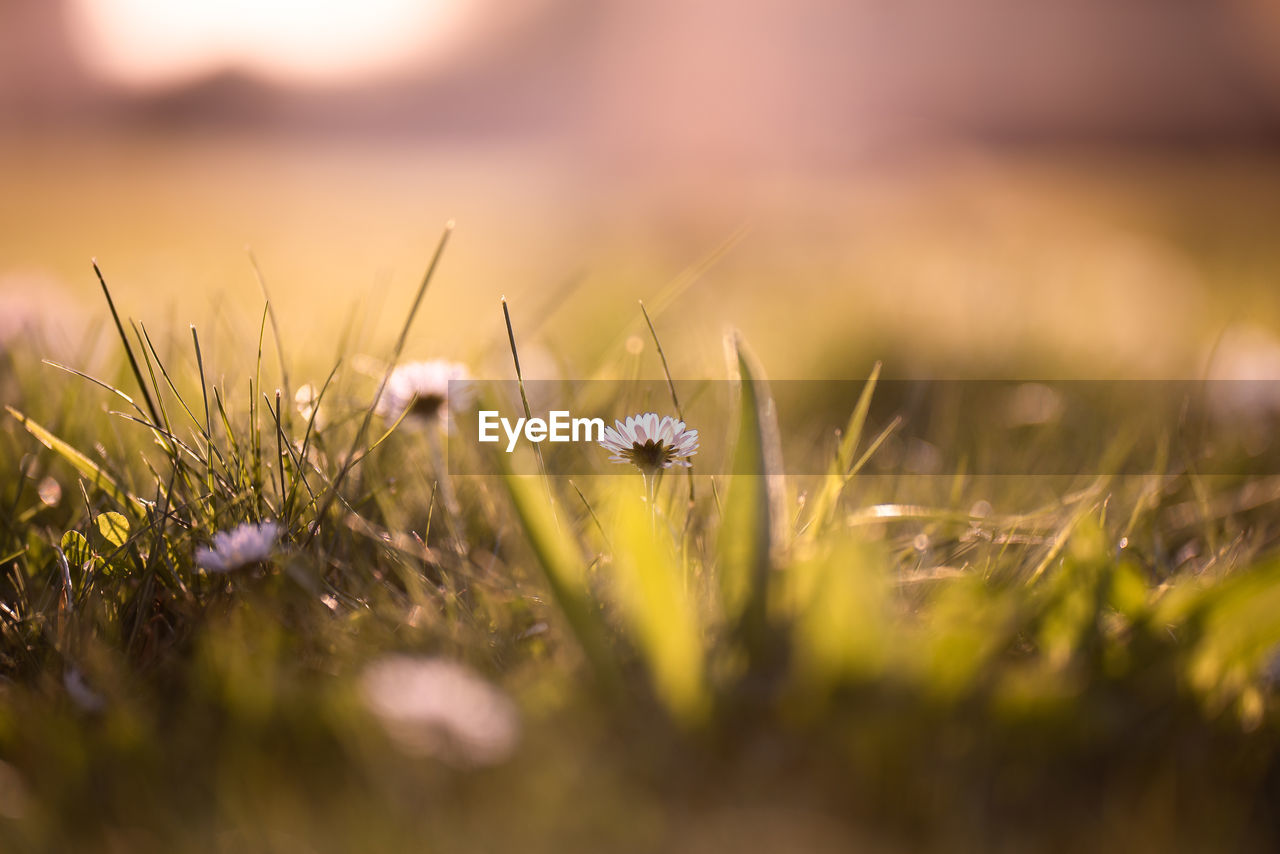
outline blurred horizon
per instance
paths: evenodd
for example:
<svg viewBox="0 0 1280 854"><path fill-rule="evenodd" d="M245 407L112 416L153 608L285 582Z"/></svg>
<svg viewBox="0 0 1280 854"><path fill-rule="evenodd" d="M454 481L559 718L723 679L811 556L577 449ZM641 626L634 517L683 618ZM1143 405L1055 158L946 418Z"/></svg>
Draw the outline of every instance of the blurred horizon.
<svg viewBox="0 0 1280 854"><path fill-rule="evenodd" d="M1271 146L1280 138L1280 15L1264 0L1232 0L1219 4L1149 0L1097 0L1029 6L1008 0L969 0L946 4L766 0L746 7L723 0L659 0L641 5L560 0L448 0L302 4L289 0L190 7L151 0L4 0L0 7L0 126L12 134L76 124L173 130L203 128L404 135L450 139L554 139L600 156L634 160L840 165L877 146L965 143L1236 144Z"/></svg>

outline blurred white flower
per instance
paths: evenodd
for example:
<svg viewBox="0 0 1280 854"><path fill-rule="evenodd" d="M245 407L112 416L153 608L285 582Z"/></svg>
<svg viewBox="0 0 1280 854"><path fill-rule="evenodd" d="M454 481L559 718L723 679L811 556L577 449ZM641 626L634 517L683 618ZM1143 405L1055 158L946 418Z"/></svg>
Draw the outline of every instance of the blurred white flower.
<svg viewBox="0 0 1280 854"><path fill-rule="evenodd" d="M1058 421L1064 412L1065 404L1061 393L1047 384L1031 382L1018 384L1008 395L1005 408L1005 422L1012 427L1043 425Z"/></svg>
<svg viewBox="0 0 1280 854"><path fill-rule="evenodd" d="M380 721L394 741L409 754L434 756L461 765L492 765L504 761L514 750L519 737L520 723L515 703L504 693L464 665L444 659L396 655L377 661L366 668L361 679L361 691L365 704Z"/></svg>
<svg viewBox="0 0 1280 854"><path fill-rule="evenodd" d="M44 331L49 324L60 317L59 313L64 307L57 283L45 275L29 274L7 274L0 278L0 348L24 336L29 336Z"/></svg>
<svg viewBox="0 0 1280 854"><path fill-rule="evenodd" d="M1206 373L1210 386L1210 403L1216 413L1228 419L1277 414L1280 410L1280 339L1263 327L1252 325L1235 325L1224 331L1211 355Z"/></svg>
<svg viewBox="0 0 1280 854"><path fill-rule="evenodd" d="M268 560L274 551L280 535L280 526L274 522L266 522L259 524L245 523L230 531L219 532L214 535L212 548L203 547L196 550L196 562L209 572L228 572L244 566Z"/></svg>
<svg viewBox="0 0 1280 854"><path fill-rule="evenodd" d="M15 340L37 328L40 319L38 314L31 310L27 304L19 302L9 295L0 293L0 348L7 346L10 342Z"/></svg>
<svg viewBox="0 0 1280 854"><path fill-rule="evenodd" d="M1218 431L1239 440L1244 451L1251 455L1258 455L1275 446L1276 428L1280 415L1280 339L1267 329L1254 325L1235 325L1223 332L1209 361L1207 371L1208 404Z"/></svg>
<svg viewBox="0 0 1280 854"><path fill-rule="evenodd" d="M103 710L106 705L105 700L89 685L82 672L76 666L68 666L64 673L63 683L68 695L76 705L86 712L97 713Z"/></svg>
<svg viewBox="0 0 1280 854"><path fill-rule="evenodd" d="M698 431L686 429L685 423L668 416L660 418L655 412L627 417L625 422L615 420L615 427L606 427L599 445L613 453L609 461L634 464L646 477L675 465L691 467L687 459L696 453L699 445Z"/></svg>
<svg viewBox="0 0 1280 854"><path fill-rule="evenodd" d="M83 349L89 345L97 353L100 342L86 343L87 321L82 304L70 296L68 290L58 278L38 270L0 270L0 356L9 351L24 349L31 355L62 360L66 354L74 352L78 358L89 358L90 352Z"/></svg>
<svg viewBox="0 0 1280 854"><path fill-rule="evenodd" d="M406 363L396 367L391 374L376 407L379 414L392 422L408 411L406 417L426 422L434 422L440 419L447 420L450 409L457 411L469 405L471 394L468 370L463 364L443 360Z"/></svg>

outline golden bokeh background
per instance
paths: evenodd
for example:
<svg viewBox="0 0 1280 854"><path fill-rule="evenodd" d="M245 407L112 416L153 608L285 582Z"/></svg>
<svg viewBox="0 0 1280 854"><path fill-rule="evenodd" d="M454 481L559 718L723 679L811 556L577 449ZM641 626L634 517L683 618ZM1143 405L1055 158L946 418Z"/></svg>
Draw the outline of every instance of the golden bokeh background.
<svg viewBox="0 0 1280 854"><path fill-rule="evenodd" d="M589 3L578 0L174 4L153 0L0 0L0 299L6 313L40 312L55 350L103 316L88 259L98 257L125 310L154 328L255 329L262 303L244 247L253 247L298 357L323 361L352 322L375 339L396 327L444 221L459 223L409 354L479 353L502 332L498 298L505 294L537 343L569 359L588 359L638 321L635 299L652 300L687 279L662 321L678 371L693 375L718 362L723 327L741 326L777 376L860 376L874 356L906 371L1092 376L1197 376L1216 347L1251 365L1280 353L1280 312L1272 295L1280 208L1280 19L1263 0L1202 4L1128 0L1040 4L979 0L943 4L767 0L747 5L718 0Z"/></svg>

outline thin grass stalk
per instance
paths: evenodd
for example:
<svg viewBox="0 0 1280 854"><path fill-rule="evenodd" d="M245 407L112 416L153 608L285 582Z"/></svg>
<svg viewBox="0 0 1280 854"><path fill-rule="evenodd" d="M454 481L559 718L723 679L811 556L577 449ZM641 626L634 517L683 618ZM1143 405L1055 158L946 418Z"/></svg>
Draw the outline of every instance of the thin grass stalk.
<svg viewBox="0 0 1280 854"><path fill-rule="evenodd" d="M405 346L413 322L429 285L433 278L455 224L450 220L445 227L407 315L390 360L372 401L365 414L337 476L328 492L324 503L317 513L315 522L304 544L308 545L318 533L322 521L338 497L338 492L349 473L356 463L356 452L364 440L379 402Z"/></svg>
<svg viewBox="0 0 1280 854"><path fill-rule="evenodd" d="M531 419L532 415L525 388L510 314L505 295L501 299L504 318L513 359L522 406L526 419ZM547 494L549 504L553 518L558 528L559 520L555 500L547 474L545 463L540 444L534 443L533 449Z"/></svg>
<svg viewBox="0 0 1280 854"><path fill-rule="evenodd" d="M281 383L285 399L292 399L292 392L284 352L284 347L273 302L270 297L265 278L252 248L246 246L246 252L256 280L266 305L275 343L281 377ZM290 416L287 410L281 414L287 430L290 426Z"/></svg>
<svg viewBox="0 0 1280 854"><path fill-rule="evenodd" d="M147 387L116 308L108 286L96 260L94 258L91 263L105 297L119 336L123 344L132 371L154 423L160 424L160 417L158 411Z"/></svg>

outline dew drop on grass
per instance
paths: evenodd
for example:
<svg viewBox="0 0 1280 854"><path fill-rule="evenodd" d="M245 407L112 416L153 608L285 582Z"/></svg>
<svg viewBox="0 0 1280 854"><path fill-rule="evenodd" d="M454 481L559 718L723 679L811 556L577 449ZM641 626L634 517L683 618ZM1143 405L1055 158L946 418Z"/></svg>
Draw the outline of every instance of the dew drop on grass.
<svg viewBox="0 0 1280 854"><path fill-rule="evenodd" d="M37 490L39 498L44 505L51 507L55 506L60 502L62 495L62 488L58 481L51 477L45 477L39 484Z"/></svg>

